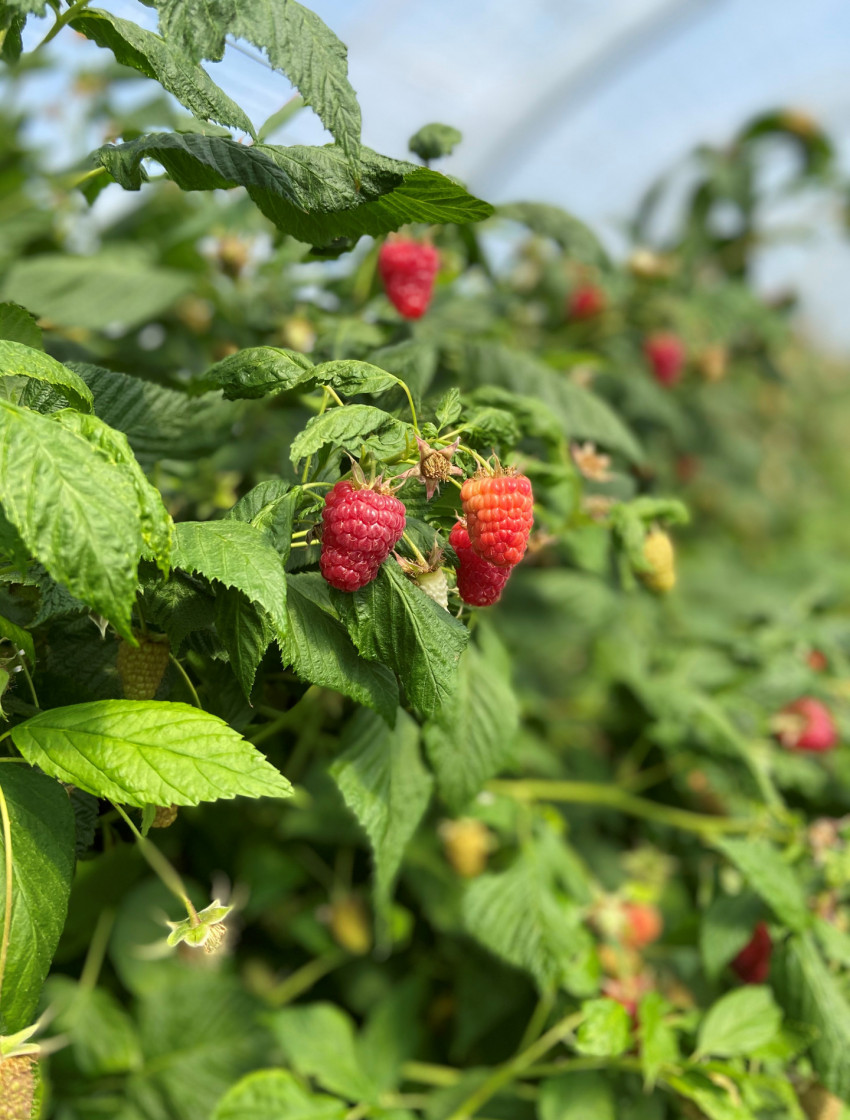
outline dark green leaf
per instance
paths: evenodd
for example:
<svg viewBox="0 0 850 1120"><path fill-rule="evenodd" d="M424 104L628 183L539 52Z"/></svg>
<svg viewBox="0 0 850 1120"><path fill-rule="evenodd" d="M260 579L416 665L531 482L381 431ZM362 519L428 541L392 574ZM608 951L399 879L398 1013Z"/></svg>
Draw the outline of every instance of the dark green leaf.
<svg viewBox="0 0 850 1120"><path fill-rule="evenodd" d="M288 1120L343 1120L349 1110L347 1105L339 1099L308 1091L288 1070L256 1070L231 1087L216 1107L211 1120L269 1120L273 1117L284 1117Z"/></svg>
<svg viewBox="0 0 850 1120"><path fill-rule="evenodd" d="M293 439L290 449L290 459L294 464L330 444L355 454L359 454L362 444L368 444L373 439L378 439L382 446L401 452L407 444L409 427L382 410L369 405L353 404L342 407L331 408L310 420L305 429Z"/></svg>
<svg viewBox="0 0 850 1120"><path fill-rule="evenodd" d="M0 304L0 339L10 340L38 350L43 350L42 333L34 315L16 303L6 302Z"/></svg>
<svg viewBox="0 0 850 1120"><path fill-rule="evenodd" d="M426 162L452 154L454 147L463 140L461 132L450 126L438 123L431 123L420 128L408 141L408 149Z"/></svg>
<svg viewBox="0 0 850 1120"><path fill-rule="evenodd" d="M205 386L221 389L227 399L258 398L274 392L288 390L312 381L312 363L303 355L293 351L267 346L261 346L238 351L211 367L203 377Z"/></svg>
<svg viewBox="0 0 850 1120"><path fill-rule="evenodd" d="M603 1073L587 1072L575 1072L541 1081L537 1112L538 1120L609 1120L618 1120L617 1106L610 1080Z"/></svg>
<svg viewBox="0 0 850 1120"><path fill-rule="evenodd" d="M378 1091L362 1071L356 1050L353 1024L347 1015L337 1007L327 1003L312 1003L305 1006L289 1008L274 1014L270 1019L270 1025L289 1063L303 1076L314 1078L323 1087L352 1101L375 1100Z"/></svg>
<svg viewBox="0 0 850 1120"><path fill-rule="evenodd" d="M795 931L800 931L811 925L812 917L808 907L804 890L794 870L782 857L779 850L763 839L749 837L745 839L722 838L715 841L715 845L743 874L751 887L789 928Z"/></svg>
<svg viewBox="0 0 850 1120"><path fill-rule="evenodd" d="M323 363L315 367L311 372L318 382L332 385L334 389L346 395L367 394L380 394L398 385L398 379L393 375L367 362L351 360L336 360Z"/></svg>
<svg viewBox="0 0 850 1120"><path fill-rule="evenodd" d="M216 597L216 630L228 653L231 667L239 682L246 697L250 701L257 669L269 645L275 638L274 628L265 613L234 587L225 587L219 591Z"/></svg>

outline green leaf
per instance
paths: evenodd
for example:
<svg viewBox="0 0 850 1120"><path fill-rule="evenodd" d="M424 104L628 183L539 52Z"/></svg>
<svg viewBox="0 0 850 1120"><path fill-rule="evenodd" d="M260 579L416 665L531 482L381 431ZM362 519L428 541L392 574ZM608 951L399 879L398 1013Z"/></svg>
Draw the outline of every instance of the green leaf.
<svg viewBox="0 0 850 1120"><path fill-rule="evenodd" d="M746 1056L758 1047L766 1045L776 1036L781 1026L782 1014L768 987L748 985L728 993L711 1006L701 1022L697 1040L697 1054L701 1056L711 1055L721 1057Z"/></svg>
<svg viewBox="0 0 850 1120"><path fill-rule="evenodd" d="M345 629L334 613L328 593L328 586L318 573L299 573L288 576L288 597L287 606L290 627L287 639L280 644L284 664L291 664L301 680L333 689L374 710L390 725L394 724L398 702L398 687L394 674L383 665L365 660L359 655Z"/></svg>
<svg viewBox="0 0 850 1120"><path fill-rule="evenodd" d="M33 639L29 632L23 629L4 617L0 616L0 639L5 639L12 643L16 651L22 650L27 658L31 667L35 665L36 661Z"/></svg>
<svg viewBox="0 0 850 1120"><path fill-rule="evenodd" d="M160 33L169 43L194 60L198 61L205 59L220 62L225 50L225 38L237 7L238 0L152 0L151 6L155 6L158 12Z"/></svg>
<svg viewBox="0 0 850 1120"><path fill-rule="evenodd" d="M469 639L468 630L404 576L397 563L392 561L383 565L376 579L365 587L351 594L339 592L332 594L332 599L357 649L367 659L378 661L394 670L403 684L408 702L427 717L436 714L456 687L459 659Z"/></svg>
<svg viewBox="0 0 850 1120"><path fill-rule="evenodd" d="M79 437L100 452L109 463L118 468L134 490L136 496L142 536L147 549L147 556L155 561L164 575L169 573L173 530L173 522L164 505L161 494L147 479L134 455L124 434L114 430L97 417L66 410L50 414L51 420Z"/></svg>
<svg viewBox="0 0 850 1120"><path fill-rule="evenodd" d="M286 580L281 561L274 547L262 530L236 519L208 522L183 522L175 527L173 565L189 572L198 572L209 579L216 579L227 587L235 587L266 611L274 626L276 636L285 639L288 627L286 611Z"/></svg>
<svg viewBox="0 0 850 1120"><path fill-rule="evenodd" d="M564 439L572 440L590 440L635 462L642 462L645 456L636 438L606 402L569 379L564 372L553 369L532 355L495 343L468 343L456 359L468 384L485 387L496 385L521 395L535 397L549 407L562 426Z"/></svg>
<svg viewBox="0 0 850 1120"><path fill-rule="evenodd" d="M30 1026L34 1019L42 987L64 926L74 866L74 819L68 794L57 782L24 766L9 761L0 764L0 789L6 802L10 823L13 879L10 936L0 1007L0 1034L10 1034ZM6 920L6 849L4 833L0 832L0 930Z"/></svg>
<svg viewBox="0 0 850 1120"><path fill-rule="evenodd" d="M131 245L86 257L77 257L58 253L42 254L15 261L2 282L2 294L35 309L39 315L60 326L98 330L116 325L126 330L143 323L169 308L192 287L192 274L155 267Z"/></svg>
<svg viewBox="0 0 850 1120"><path fill-rule="evenodd" d="M431 123L420 128L408 141L408 149L426 162L451 154L455 146L463 140L461 132L450 126L438 123Z"/></svg>
<svg viewBox="0 0 850 1120"><path fill-rule="evenodd" d="M584 1018L577 1031L575 1045L577 1052L594 1057L617 1057L626 1051L631 1046L631 1021L628 1013L622 1004L612 999L602 998L583 1002L581 1009Z"/></svg>
<svg viewBox="0 0 850 1120"><path fill-rule="evenodd" d="M511 665L508 652L491 628L482 626L478 629L477 642L469 645L460 659L456 689L433 720L425 725L424 736L428 758L435 772L440 796L454 812L460 811L509 760L519 724L519 705L511 685Z"/></svg>
<svg viewBox="0 0 850 1120"><path fill-rule="evenodd" d="M304 1006L288 1008L269 1017L269 1023L289 1063L303 1076L313 1078L325 1088L351 1101L375 1101L377 1089L362 1071L355 1044L354 1028L350 1018L336 1006L328 1003L312 1003Z"/></svg>
<svg viewBox="0 0 850 1120"><path fill-rule="evenodd" d="M757 922L763 915L763 905L757 896L749 892L744 892L736 897L719 896L713 900L703 915L700 925L699 944L704 969L710 978L716 979L722 970L750 940Z"/></svg>
<svg viewBox="0 0 850 1120"><path fill-rule="evenodd" d="M48 774L99 797L134 806L179 804L184 805L238 796L289 796L291 784L248 742L215 715L185 704L153 701L107 700L84 703L42 712L13 728L11 736L22 756Z"/></svg>
<svg viewBox="0 0 850 1120"><path fill-rule="evenodd" d="M346 730L343 740L344 753L329 769L347 805L364 829L372 848L375 866L375 900L378 913L386 916L394 883L406 848L426 810L431 797L433 779L422 763L419 748L419 727L403 710L399 709L393 729L374 713L364 710L357 712Z"/></svg>
<svg viewBox="0 0 850 1120"><path fill-rule="evenodd" d="M707 1120L756 1120L755 1116L741 1100L737 1090L732 1094L727 1087L714 1083L707 1074L697 1070L692 1070L680 1075L667 1074L663 1080L675 1092L696 1104Z"/></svg>
<svg viewBox="0 0 850 1120"><path fill-rule="evenodd" d="M360 149L361 115L357 98L348 78L347 48L316 14L293 0L278 2L267 0L240 0L235 6L235 19L230 29L237 38L245 39L264 51L273 67L283 72L300 93L307 104L313 107L323 124L355 166Z"/></svg>
<svg viewBox="0 0 850 1120"><path fill-rule="evenodd" d="M305 356L290 350L268 346L260 346L241 350L225 358L209 369L203 377L204 384L211 388L221 389L227 399L258 398L274 392L285 391L310 382L313 376L312 363Z"/></svg>
<svg viewBox="0 0 850 1120"><path fill-rule="evenodd" d="M567 212L555 206L542 203L519 202L497 206L496 217L520 222L538 236L552 238L574 262L602 268L610 267L609 257L595 234L582 222Z"/></svg>
<svg viewBox="0 0 850 1120"><path fill-rule="evenodd" d="M300 488L290 488L290 484L280 479L272 479L259 484L240 499L224 517L245 521L264 532L275 548L282 561L286 562L291 550L292 529L295 513L303 492Z"/></svg>
<svg viewBox="0 0 850 1120"><path fill-rule="evenodd" d="M36 321L36 317L23 307L13 302L0 303L0 339L16 342L37 350L43 350L42 333Z"/></svg>
<svg viewBox="0 0 850 1120"><path fill-rule="evenodd" d="M0 377L21 376L56 386L71 404L88 412L91 411L93 400L91 391L82 379L75 373L40 350L14 341L0 340Z"/></svg>
<svg viewBox="0 0 850 1120"><path fill-rule="evenodd" d="M159 161L170 176L183 190L216 190L243 185L257 206L281 231L313 245L325 246L340 238L356 238L362 235L380 236L413 222L462 224L488 217L493 209L452 180L436 172L361 149L358 184L353 180L347 156L340 148L260 145L244 146L226 138L196 134L154 133L122 145L99 148L94 157L125 189L139 190L146 177L140 165L148 157Z"/></svg>
<svg viewBox="0 0 850 1120"><path fill-rule="evenodd" d="M318 382L330 385L339 392L349 396L359 394L380 394L399 385L397 377L376 366L366 362L353 360L336 360L325 362L313 368L312 373Z"/></svg>
<svg viewBox="0 0 850 1120"><path fill-rule="evenodd" d="M679 1048L674 1030L665 1022L665 1016L672 1008L658 991L649 991L640 1001L637 1017L638 1035L640 1042L639 1052L645 1087L650 1090L654 1085L662 1069L669 1065L677 1065L680 1060Z"/></svg>
<svg viewBox="0 0 850 1120"><path fill-rule="evenodd" d="M231 667L246 697L250 701L257 669L269 645L275 637L274 628L264 611L258 608L240 591L233 587L221 588L216 597L216 630L228 654Z"/></svg>
<svg viewBox="0 0 850 1120"><path fill-rule="evenodd" d="M541 1081L537 1110L538 1120L608 1120L618 1120L617 1106L612 1087L605 1074L592 1072L575 1072Z"/></svg>
<svg viewBox="0 0 850 1120"><path fill-rule="evenodd" d="M413 975L394 984L371 1012L357 1042L361 1068L372 1083L381 1090L388 1091L396 1088L402 1078L403 1063L417 1055L423 1032L422 1007L426 986L422 977Z"/></svg>
<svg viewBox="0 0 850 1120"><path fill-rule="evenodd" d="M51 576L97 612L109 618L123 636L130 636L130 614L135 597L138 559L144 549L137 496L124 472L102 457L94 447L50 419L0 400L0 500L4 511L34 555L41 561Z"/></svg>
<svg viewBox="0 0 850 1120"><path fill-rule="evenodd" d="M583 924L580 909L558 890L555 872L544 852L530 844L506 871L484 874L470 884L463 901L464 924L469 933L489 950L509 963L531 974L542 991L560 987L579 997L589 996L598 989L598 971L592 938Z"/></svg>
<svg viewBox="0 0 850 1120"><path fill-rule="evenodd" d="M97 9L86 9L69 22L71 27L103 48L109 49L119 63L132 68L153 79L201 120L213 121L255 135L252 123L242 110L211 80L206 72L188 57L158 36L131 22Z"/></svg>
<svg viewBox="0 0 850 1120"><path fill-rule="evenodd" d="M779 919L791 929L798 932L807 928L812 923L812 916L807 904L805 891L796 874L774 846L764 839L749 837L745 839L718 838L714 844L742 873L752 888L773 910Z"/></svg>
<svg viewBox="0 0 850 1120"><path fill-rule="evenodd" d="M409 426L396 419L386 412L373 406L357 404L332 408L310 419L305 429L293 439L290 449L290 459L294 465L307 456L315 453L329 443L354 454L359 454L362 445L376 437L401 452L407 444Z"/></svg>
<svg viewBox="0 0 850 1120"><path fill-rule="evenodd" d="M771 965L771 980L778 999L789 1019L814 1027L819 1033L810 1050L811 1059L820 1080L829 1091L844 1099L850 1095L850 1005L838 984L834 973L829 970L809 933L792 935L783 945L775 947Z"/></svg>
<svg viewBox="0 0 850 1120"><path fill-rule="evenodd" d="M287 1070L260 1070L248 1075L231 1087L216 1107L210 1120L266 1120L278 1116L287 1120L343 1120L349 1108L343 1101L326 1095L310 1092Z"/></svg>
<svg viewBox="0 0 850 1120"><path fill-rule="evenodd" d="M89 988L67 977L57 975L49 979L46 988L46 1001L55 1017L52 1021L53 1030L69 1041L75 1065L84 1076L92 1078L124 1073L140 1068L142 1061L141 1047L133 1021L111 993L103 988Z"/></svg>

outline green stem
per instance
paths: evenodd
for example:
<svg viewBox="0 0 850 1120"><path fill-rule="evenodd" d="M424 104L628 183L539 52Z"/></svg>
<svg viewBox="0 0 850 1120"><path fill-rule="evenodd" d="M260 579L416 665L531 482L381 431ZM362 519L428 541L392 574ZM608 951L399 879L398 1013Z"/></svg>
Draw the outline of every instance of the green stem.
<svg viewBox="0 0 850 1120"><path fill-rule="evenodd" d="M101 912L93 935L88 950L79 981L80 988L89 992L94 990L104 961L115 917L115 911L110 909Z"/></svg>
<svg viewBox="0 0 850 1120"><path fill-rule="evenodd" d="M518 1048L521 1051L531 1045L539 1036L553 1008L555 999L555 991L547 990L541 996L529 1021Z"/></svg>
<svg viewBox="0 0 850 1120"><path fill-rule="evenodd" d="M402 535L404 540L413 553L416 559L422 564L427 566L427 561L412 539L405 530Z"/></svg>
<svg viewBox="0 0 850 1120"><path fill-rule="evenodd" d="M19 654L17 659L28 686L35 708L40 710L40 706L33 682L32 678L26 666L24 657Z"/></svg>
<svg viewBox="0 0 850 1120"><path fill-rule="evenodd" d="M88 6L89 0L76 0L62 15L58 16L53 26L48 32L35 49L36 51L40 50L48 44L59 32L66 25L81 11Z"/></svg>
<svg viewBox="0 0 850 1120"><path fill-rule="evenodd" d="M497 1069L460 1105L450 1115L448 1120L470 1120L480 1108L504 1087L519 1076L526 1069L573 1032L583 1018L583 1013L577 1012L565 1017L529 1047Z"/></svg>
<svg viewBox="0 0 850 1120"><path fill-rule="evenodd" d="M488 790L524 801L548 801L594 805L614 809L629 815L699 834L738 832L744 833L753 831L757 823L750 819L711 816L669 806L638 797L614 786L587 782L534 779L519 780L495 780L487 784Z"/></svg>
<svg viewBox="0 0 850 1120"><path fill-rule="evenodd" d="M346 954L341 951L334 950L326 955L310 961L265 994L265 1000L271 1007L280 1008L291 1002L314 986L319 980L339 966L347 959Z"/></svg>
<svg viewBox="0 0 850 1120"><path fill-rule="evenodd" d="M461 1080L462 1072L452 1067L414 1061L410 1061L403 1064L402 1069L403 1080L426 1085L443 1088L451 1087Z"/></svg>
<svg viewBox="0 0 850 1120"><path fill-rule="evenodd" d="M183 903L190 918L196 922L198 918L197 911L189 898L184 884L179 874L153 843L143 836L121 805L113 802L113 807L120 815L133 833L140 850L147 863L171 893Z"/></svg>
<svg viewBox="0 0 850 1120"><path fill-rule="evenodd" d="M489 472L492 469L489 463L481 456L467 445L459 444L458 449L466 453L475 459L475 460L481 467Z"/></svg>
<svg viewBox="0 0 850 1120"><path fill-rule="evenodd" d="M13 855L11 826L8 808L2 786L0 786L0 817L2 821L2 826L5 860L5 900L4 919L2 935L0 939L0 994L1 996L10 940L13 897Z"/></svg>
<svg viewBox="0 0 850 1120"><path fill-rule="evenodd" d="M417 416L413 400L409 388L401 378L396 378L398 384L403 390L407 398L411 414L414 431L418 434L419 430Z"/></svg>
<svg viewBox="0 0 850 1120"><path fill-rule="evenodd" d="M302 478L301 482L302 486L306 488L308 479L313 457L312 453L307 456L302 474ZM326 384L323 388L323 398L317 416L321 415L326 411L331 392L332 392Z"/></svg>
<svg viewBox="0 0 850 1120"><path fill-rule="evenodd" d="M181 675L188 689L193 700L194 705L202 710L202 705L194 685L188 675L185 669L178 659L171 653L169 653L169 659L176 667Z"/></svg>

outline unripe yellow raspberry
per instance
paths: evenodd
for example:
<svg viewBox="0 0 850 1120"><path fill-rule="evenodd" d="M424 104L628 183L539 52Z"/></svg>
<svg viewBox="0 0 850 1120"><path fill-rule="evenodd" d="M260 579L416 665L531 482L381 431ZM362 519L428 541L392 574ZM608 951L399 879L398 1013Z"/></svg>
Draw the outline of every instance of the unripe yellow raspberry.
<svg viewBox="0 0 850 1120"><path fill-rule="evenodd" d="M644 557L651 567L651 570L639 573L640 578L649 589L660 594L668 593L676 585L675 553L671 537L661 529L653 529L646 536L643 552Z"/></svg>
<svg viewBox="0 0 850 1120"><path fill-rule="evenodd" d="M35 1093L35 1062L31 1054L0 1058L0 1120L31 1120Z"/></svg>
<svg viewBox="0 0 850 1120"><path fill-rule="evenodd" d="M370 919L365 903L359 898L353 895L338 899L331 904L329 923L331 932L340 947L354 955L364 955L369 952L372 946L372 932Z"/></svg>
<svg viewBox="0 0 850 1120"><path fill-rule="evenodd" d="M457 820L442 822L439 829L446 857L457 874L465 878L474 878L482 874L486 867L488 856L493 847L493 836L481 821L470 818Z"/></svg>

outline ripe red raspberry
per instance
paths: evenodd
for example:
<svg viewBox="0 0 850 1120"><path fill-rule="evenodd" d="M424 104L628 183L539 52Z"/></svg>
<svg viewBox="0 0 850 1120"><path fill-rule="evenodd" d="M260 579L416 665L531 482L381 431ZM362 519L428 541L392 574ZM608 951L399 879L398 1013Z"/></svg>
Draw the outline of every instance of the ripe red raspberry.
<svg viewBox="0 0 850 1120"><path fill-rule="evenodd" d="M772 950L772 940L769 932L764 922L760 922L756 925L751 939L747 944L738 954L731 963L732 969L745 984L762 984L769 976Z"/></svg>
<svg viewBox="0 0 850 1120"><path fill-rule="evenodd" d="M155 641L137 634L139 644L137 648L122 639L117 654L116 664L122 683L125 698L133 700L150 700L154 699L168 664L169 658L169 646L167 640Z"/></svg>
<svg viewBox="0 0 850 1120"><path fill-rule="evenodd" d="M463 601L472 606L489 606L498 601L511 573L511 567L498 567L483 559L472 550L469 533L462 523L458 522L450 533L449 542L458 556L457 589Z"/></svg>
<svg viewBox="0 0 850 1120"><path fill-rule="evenodd" d="M659 938L663 929L663 921L661 913L656 906L650 904L632 903L626 903L623 907L623 916L625 920L625 928L621 939L625 945L632 948L639 949L651 944Z"/></svg>
<svg viewBox="0 0 850 1120"><path fill-rule="evenodd" d="M644 343L644 353L656 380L667 388L678 382L682 375L686 354L684 344L678 336L669 332L658 332L649 336Z"/></svg>
<svg viewBox="0 0 850 1120"><path fill-rule="evenodd" d="M472 548L482 558L500 568L513 567L524 555L533 521L533 498L531 484L526 476L503 471L498 467L496 474L481 474L466 480L461 490L461 498Z"/></svg>
<svg viewBox="0 0 850 1120"><path fill-rule="evenodd" d="M424 314L431 300L435 277L439 267L439 254L432 245L405 239L384 242L379 254L378 265L387 296L402 316L408 319L418 319Z"/></svg>
<svg viewBox="0 0 850 1120"><path fill-rule="evenodd" d="M595 285L585 284L579 286L572 291L567 302L567 315L570 320L581 321L593 319L604 311L606 306L606 300L605 293Z"/></svg>
<svg viewBox="0 0 850 1120"><path fill-rule="evenodd" d="M776 721L777 727L777 736L781 744L790 750L812 752L825 752L833 749L838 744L838 731L829 709L820 701L811 697L802 697L783 708Z"/></svg>
<svg viewBox="0 0 850 1120"><path fill-rule="evenodd" d="M380 482L372 486L359 486L349 480L341 480L327 493L323 515L323 535L320 565L323 577L338 590L353 592L372 581L402 535L405 527L406 512L403 503L390 492L381 489Z"/></svg>

